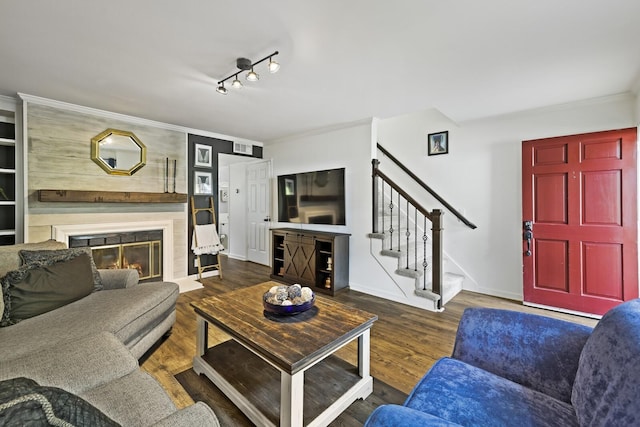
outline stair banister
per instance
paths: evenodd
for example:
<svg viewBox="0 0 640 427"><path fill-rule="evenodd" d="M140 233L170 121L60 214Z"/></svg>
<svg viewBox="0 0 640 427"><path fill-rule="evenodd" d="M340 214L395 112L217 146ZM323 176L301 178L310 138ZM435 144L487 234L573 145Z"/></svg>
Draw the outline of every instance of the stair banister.
<svg viewBox="0 0 640 427"><path fill-rule="evenodd" d="M432 292L441 296L443 276L443 236L442 219L444 212L438 208L430 212L422 206L412 197L389 177L378 169L379 161L376 159L372 159L372 195L373 199L372 220L372 229L373 233L378 233L378 208L380 200L378 195L382 193L382 203L384 203L384 193L378 190L378 177L384 186L385 181L390 187L391 193L390 210L393 212L393 195L394 189L398 194L398 239L400 238L400 195L407 201L407 210L406 214L409 215L409 205L413 206L417 216L417 212L421 213L425 219L429 219L432 224ZM393 245L393 213L391 215L391 238L391 250ZM437 301L437 308L442 309L442 297ZM423 268L427 269L426 257L423 262ZM398 240L398 250L400 250L400 241ZM426 246L426 235L423 242ZM410 230L407 227L407 235ZM417 238L417 228L415 233ZM417 240L414 242L417 246Z"/></svg>
<svg viewBox="0 0 640 427"><path fill-rule="evenodd" d="M442 294L441 290L443 281L443 236L442 219L444 212L438 209L434 209L432 212L431 223L432 221L432 237L433 241L432 246L432 291L441 297L437 304L438 304L438 309L442 309Z"/></svg>
<svg viewBox="0 0 640 427"><path fill-rule="evenodd" d="M377 148L408 175L448 210L456 216L459 220L472 229L476 229L478 227L471 222L462 214L458 211L445 200L416 175L397 159L382 146L378 142Z"/></svg>

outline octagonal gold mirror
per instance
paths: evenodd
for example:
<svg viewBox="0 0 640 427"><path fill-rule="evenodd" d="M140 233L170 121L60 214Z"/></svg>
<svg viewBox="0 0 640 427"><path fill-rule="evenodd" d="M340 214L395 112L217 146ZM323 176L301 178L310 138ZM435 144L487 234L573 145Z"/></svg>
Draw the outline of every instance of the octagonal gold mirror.
<svg viewBox="0 0 640 427"><path fill-rule="evenodd" d="M91 139L91 159L109 174L114 175L132 175L140 169L146 164L146 146L131 132L114 129L107 129Z"/></svg>

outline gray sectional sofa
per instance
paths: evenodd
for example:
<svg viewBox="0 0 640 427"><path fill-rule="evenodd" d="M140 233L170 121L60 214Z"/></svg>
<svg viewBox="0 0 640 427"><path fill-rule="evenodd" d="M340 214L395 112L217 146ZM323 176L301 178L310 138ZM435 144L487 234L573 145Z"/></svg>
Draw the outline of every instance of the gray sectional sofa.
<svg viewBox="0 0 640 427"><path fill-rule="evenodd" d="M138 283L138 273L133 270L98 270L102 283L103 289L49 312L25 319L15 324L0 328L0 397L2 397L2 381L25 376L41 386L59 388L83 399L116 423L126 426L219 426L215 413L204 403L199 402L189 407L179 410L157 381L139 368L138 359L160 338L170 330L175 321L175 306L179 291L177 284L166 282ZM19 250L64 249L64 244L53 241L0 247L0 277L20 266ZM5 309L0 305L0 314Z"/></svg>

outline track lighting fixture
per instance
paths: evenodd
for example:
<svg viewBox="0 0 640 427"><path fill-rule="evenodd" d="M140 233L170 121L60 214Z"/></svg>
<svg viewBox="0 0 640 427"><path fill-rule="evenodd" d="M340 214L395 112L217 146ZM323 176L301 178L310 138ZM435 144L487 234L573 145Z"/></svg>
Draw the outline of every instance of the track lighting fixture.
<svg viewBox="0 0 640 427"><path fill-rule="evenodd" d="M272 58L280 53L277 51L258 61L252 63L250 59L244 58L237 58L236 63L237 67L240 71L232 74L218 82L217 92L226 95L228 92L224 85L225 82L233 77L234 79L231 84L232 87L238 89L244 86L243 85L238 77L241 72L248 71L245 77L247 81L254 82L259 80L259 75L254 70L255 66L269 59L268 67L269 73L274 73L278 71L281 65Z"/></svg>

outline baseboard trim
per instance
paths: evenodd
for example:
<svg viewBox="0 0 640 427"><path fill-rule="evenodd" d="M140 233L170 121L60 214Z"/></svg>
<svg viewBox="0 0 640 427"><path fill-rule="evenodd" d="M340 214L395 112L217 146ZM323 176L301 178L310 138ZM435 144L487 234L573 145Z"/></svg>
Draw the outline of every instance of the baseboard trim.
<svg viewBox="0 0 640 427"><path fill-rule="evenodd" d="M601 319L603 315L598 315L567 309L549 306L541 304L534 303L523 301L523 305L530 307L543 309L558 312L590 318L595 319Z"/></svg>

